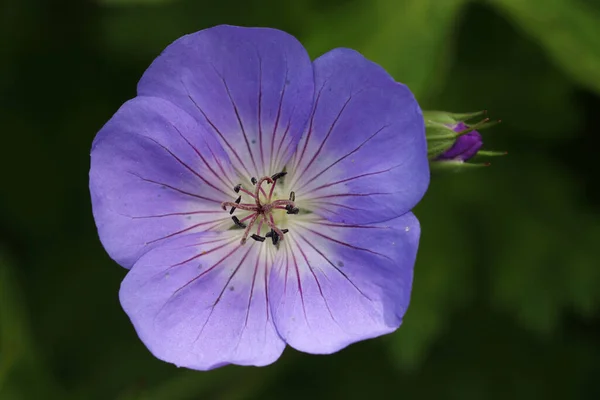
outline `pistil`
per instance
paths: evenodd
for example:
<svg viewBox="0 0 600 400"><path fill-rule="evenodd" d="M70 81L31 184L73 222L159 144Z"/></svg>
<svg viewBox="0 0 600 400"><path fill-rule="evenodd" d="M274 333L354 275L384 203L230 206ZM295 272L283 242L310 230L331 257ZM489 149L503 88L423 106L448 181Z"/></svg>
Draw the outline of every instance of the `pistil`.
<svg viewBox="0 0 600 400"><path fill-rule="evenodd" d="M252 177L251 181L255 187L254 193L246 189L240 184L236 185L233 189L235 193L244 193L233 202L225 202L221 203L221 207L225 210L230 207L229 213L232 214L232 220L236 226L245 230L242 236L240 243L245 244L248 237L260 242L264 242L267 237L271 237L273 245L277 245L283 238L288 229L281 229L276 225L273 213L276 210L285 210L287 214L298 214L299 210L295 205L295 193L291 191L288 200L279 199L271 201L277 181L287 174L286 172L280 172L270 176L265 176L259 179ZM233 215L236 209L251 211L249 215L241 219ZM264 223L271 229L264 237L259 235ZM246 195L254 200L254 203L241 203L242 195ZM272 186L268 193L264 190L262 186L266 182ZM257 223L257 228L256 233L250 234L255 223ZM262 194L264 201L260 200ZM249 220L247 224L243 222Z"/></svg>

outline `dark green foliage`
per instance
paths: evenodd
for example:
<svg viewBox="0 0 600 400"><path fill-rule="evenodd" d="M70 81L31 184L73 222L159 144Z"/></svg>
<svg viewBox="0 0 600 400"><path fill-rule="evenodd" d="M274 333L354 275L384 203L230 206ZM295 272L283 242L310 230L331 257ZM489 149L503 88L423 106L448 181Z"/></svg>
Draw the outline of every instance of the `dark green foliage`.
<svg viewBox="0 0 600 400"><path fill-rule="evenodd" d="M133 0L59 1L7 0L0 5L0 32L5 40L0 48L0 182L0 399L57 399L124 400L365 398L440 399L591 399L600 397L600 250L600 197L596 164L600 127L600 4L593 0L380 0L322 1L236 0L217 2L190 0ZM332 356L312 356L288 350L277 364L264 368L229 367L205 373L181 370L153 358L138 339L117 299L119 284L126 272L108 258L96 236L87 188L90 144L95 134L124 101L134 96L137 79L155 56L178 36L220 23L277 27L295 34L314 57L336 46L355 47L411 87L424 108L462 112L487 109L504 123L485 132L485 148L508 150L509 156L493 160L493 167L435 177L423 202L416 208L423 234L416 269L412 303L402 327L394 335L354 345Z"/></svg>

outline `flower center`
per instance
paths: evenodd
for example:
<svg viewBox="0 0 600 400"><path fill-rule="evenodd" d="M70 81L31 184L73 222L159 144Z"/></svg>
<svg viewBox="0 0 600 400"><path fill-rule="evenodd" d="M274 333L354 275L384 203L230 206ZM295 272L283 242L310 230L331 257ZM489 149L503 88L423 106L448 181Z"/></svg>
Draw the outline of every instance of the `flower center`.
<svg viewBox="0 0 600 400"><path fill-rule="evenodd" d="M254 192L246 189L240 184L236 185L233 189L236 193L242 193L253 199L255 203L242 203L242 194L233 202L224 202L220 204L224 211L227 207L231 207L229 212L232 216L233 221L236 226L245 230L240 242L242 245L246 243L248 237L260 242L263 242L270 237L274 245L277 245L283 238L288 229L281 229L277 226L274 214L276 212L286 211L286 214L298 214L299 210L295 205L295 193L291 190L288 200L277 199L273 201L273 196L277 181L285 176L288 172L280 172L270 176L264 176L258 180L254 177L251 178L251 182L255 187ZM233 215L236 209L245 210L251 212L240 220L237 216ZM265 224L271 229L263 236L260 235L263 224ZM266 182L270 187L267 192L262 186ZM257 224L257 228L256 233L251 233L255 224Z"/></svg>

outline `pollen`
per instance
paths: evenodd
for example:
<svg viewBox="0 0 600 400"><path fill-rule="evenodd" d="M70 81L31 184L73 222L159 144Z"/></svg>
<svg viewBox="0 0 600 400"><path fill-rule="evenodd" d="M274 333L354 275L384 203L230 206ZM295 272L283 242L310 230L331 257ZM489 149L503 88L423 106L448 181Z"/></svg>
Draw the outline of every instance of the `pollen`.
<svg viewBox="0 0 600 400"><path fill-rule="evenodd" d="M245 188L240 184L235 185L233 189L236 194L240 194L234 202L228 201L221 203L222 209L226 211L229 207L229 212L235 227L245 229L240 242L243 246L249 237L258 242L264 242L269 237L274 246L284 239L284 234L288 232L288 229L282 229L277 226L277 220L281 218L275 218L276 214L285 211L285 214L289 214L293 215L298 214L300 210L295 204L296 196L294 191L290 192L288 200L282 199L274 199L274 193L277 182L287 174L287 172L279 172L270 176L265 176L259 179L252 177L250 180L255 187L253 192ZM241 219L234 215L235 209L249 211L249 214ZM263 224L271 230L264 236L260 235ZM249 202L242 202L242 196L246 196L250 198ZM256 225L256 230L253 234L254 229ZM267 185L265 190L264 185Z"/></svg>

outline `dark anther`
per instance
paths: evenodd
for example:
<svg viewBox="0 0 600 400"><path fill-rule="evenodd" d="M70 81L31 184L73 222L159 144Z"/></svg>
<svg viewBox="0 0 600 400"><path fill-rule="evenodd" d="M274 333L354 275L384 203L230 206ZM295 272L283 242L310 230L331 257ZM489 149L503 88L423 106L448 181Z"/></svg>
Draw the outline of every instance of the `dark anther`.
<svg viewBox="0 0 600 400"><path fill-rule="evenodd" d="M239 221L238 217L234 216L232 216L232 219L235 225L241 228L246 228L246 225L243 223Z"/></svg>
<svg viewBox="0 0 600 400"><path fill-rule="evenodd" d="M293 191L291 191L289 196L289 200L291 201L295 201L295 192Z"/></svg>
<svg viewBox="0 0 600 400"><path fill-rule="evenodd" d="M239 196L235 201L235 203L239 204L241 200L241 196ZM236 207L232 207L230 211L230 215L233 214L233 213L236 209Z"/></svg>
<svg viewBox="0 0 600 400"><path fill-rule="evenodd" d="M275 232L273 230L272 237L271 236L273 245L277 245L277 244L279 241L279 235Z"/></svg>
<svg viewBox="0 0 600 400"><path fill-rule="evenodd" d="M252 234L250 237L255 240L259 242L263 242L265 241L265 237L260 236L256 234Z"/></svg>
<svg viewBox="0 0 600 400"><path fill-rule="evenodd" d="M267 234L266 232L265 238L272 238L272 241L275 246L278 243L279 239L279 235L272 229ZM290 231L288 229L284 229L282 230L281 230L284 234Z"/></svg>
<svg viewBox="0 0 600 400"><path fill-rule="evenodd" d="M233 190L237 193L239 193L239 192L241 188L241 184L236 184L238 185L234 186Z"/></svg>
<svg viewBox="0 0 600 400"><path fill-rule="evenodd" d="M287 172L279 172L271 176L272 180L274 181L278 179L283 177L283 176L287 175Z"/></svg>
<svg viewBox="0 0 600 400"><path fill-rule="evenodd" d="M256 178L254 177L251 178L251 183L254 185L256 185L257 181L258 182Z"/></svg>
<svg viewBox="0 0 600 400"><path fill-rule="evenodd" d="M287 212L287 214L298 214L300 210L296 207L292 208L290 205L288 209L286 206Z"/></svg>

